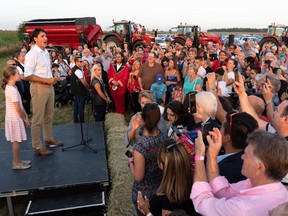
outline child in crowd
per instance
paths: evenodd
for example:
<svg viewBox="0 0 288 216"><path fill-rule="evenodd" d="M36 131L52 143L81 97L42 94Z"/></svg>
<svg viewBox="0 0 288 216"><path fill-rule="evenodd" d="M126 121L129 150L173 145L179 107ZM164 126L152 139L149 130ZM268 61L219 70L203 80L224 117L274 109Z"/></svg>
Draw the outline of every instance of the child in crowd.
<svg viewBox="0 0 288 216"><path fill-rule="evenodd" d="M183 98L183 86L181 81L177 81L175 87L173 88L172 97L173 101L178 101L182 103L183 99L182 96Z"/></svg>
<svg viewBox="0 0 288 216"><path fill-rule="evenodd" d="M163 99L158 99L157 102L158 105L164 108L165 107L165 103L164 103Z"/></svg>
<svg viewBox="0 0 288 216"><path fill-rule="evenodd" d="M12 142L13 162L12 169L17 170L27 169L31 167L31 161L27 160L20 160L20 145L22 141L27 139L27 137L25 129L24 124L28 127L29 123L28 117L23 107L20 95L15 84L16 82L20 80L20 76L18 71L16 67L12 66L9 66L4 69L3 74L2 83L2 87L5 92L6 105L5 124L5 134L7 141Z"/></svg>
<svg viewBox="0 0 288 216"><path fill-rule="evenodd" d="M161 74L157 74L156 77L156 82L151 85L150 91L152 91L154 95L155 102L157 102L158 99L162 99L164 102L165 103L167 87L164 83L163 79L163 75Z"/></svg>

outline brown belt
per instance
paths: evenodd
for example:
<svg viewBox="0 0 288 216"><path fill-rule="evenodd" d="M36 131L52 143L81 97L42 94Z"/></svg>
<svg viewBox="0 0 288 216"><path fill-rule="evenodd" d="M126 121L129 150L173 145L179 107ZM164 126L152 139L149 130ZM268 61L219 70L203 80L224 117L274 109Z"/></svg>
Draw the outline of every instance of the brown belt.
<svg viewBox="0 0 288 216"><path fill-rule="evenodd" d="M34 81L33 83L35 84L48 85L50 86L51 84L40 82Z"/></svg>

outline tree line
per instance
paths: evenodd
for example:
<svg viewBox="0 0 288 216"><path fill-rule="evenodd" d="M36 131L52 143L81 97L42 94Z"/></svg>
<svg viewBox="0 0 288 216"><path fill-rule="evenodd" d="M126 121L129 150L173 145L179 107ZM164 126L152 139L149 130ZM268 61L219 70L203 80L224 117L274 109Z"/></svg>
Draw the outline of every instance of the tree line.
<svg viewBox="0 0 288 216"><path fill-rule="evenodd" d="M260 33L265 33L267 32L267 28L261 28L263 29L255 28L218 28L216 29L208 29L207 32L239 32L239 33L243 32Z"/></svg>

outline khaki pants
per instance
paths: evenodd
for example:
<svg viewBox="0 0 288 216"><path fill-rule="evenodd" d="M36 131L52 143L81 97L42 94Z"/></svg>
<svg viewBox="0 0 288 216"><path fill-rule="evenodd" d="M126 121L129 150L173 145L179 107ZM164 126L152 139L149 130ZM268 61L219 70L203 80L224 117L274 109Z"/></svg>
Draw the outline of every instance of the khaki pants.
<svg viewBox="0 0 288 216"><path fill-rule="evenodd" d="M31 99L32 99L33 115L31 129L32 147L35 148L39 148L43 145L41 144L40 131L41 127L43 127L43 136L44 140L49 140L53 139L52 132L52 127L54 112L54 90L53 85L45 85L37 83L32 83L30 87Z"/></svg>

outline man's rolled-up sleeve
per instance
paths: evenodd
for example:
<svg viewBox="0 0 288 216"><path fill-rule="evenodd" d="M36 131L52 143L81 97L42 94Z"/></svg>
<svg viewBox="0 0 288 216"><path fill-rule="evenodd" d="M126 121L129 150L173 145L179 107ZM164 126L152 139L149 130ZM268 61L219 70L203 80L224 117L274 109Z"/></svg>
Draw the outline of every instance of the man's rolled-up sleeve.
<svg viewBox="0 0 288 216"><path fill-rule="evenodd" d="M36 65L36 59L34 55L31 54L33 53L27 53L25 57L25 64L24 77L27 77L34 74L35 69Z"/></svg>
<svg viewBox="0 0 288 216"><path fill-rule="evenodd" d="M226 197L220 198L215 198L212 192L212 189L209 183L205 182L195 182L192 187L192 191L191 192L190 197L193 202L195 210L199 213L203 215L211 215L215 216L220 215L242 215L241 205L238 200L237 197L229 199L225 198Z"/></svg>

